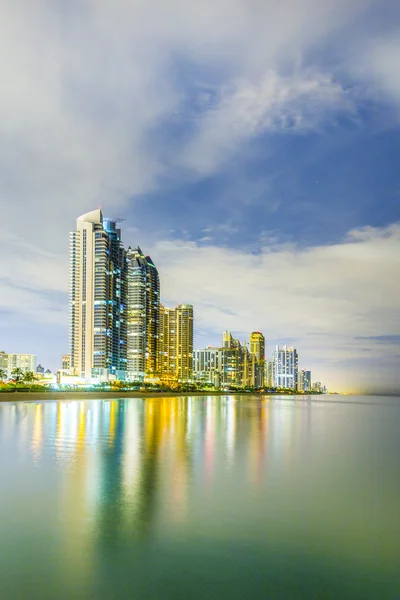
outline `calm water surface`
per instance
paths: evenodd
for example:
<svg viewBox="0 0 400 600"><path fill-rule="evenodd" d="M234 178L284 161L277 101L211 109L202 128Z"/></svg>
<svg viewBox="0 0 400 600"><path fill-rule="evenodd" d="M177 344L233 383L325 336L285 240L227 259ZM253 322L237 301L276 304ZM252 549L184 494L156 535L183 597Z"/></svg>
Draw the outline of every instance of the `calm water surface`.
<svg viewBox="0 0 400 600"><path fill-rule="evenodd" d="M195 396L183 398L24 402L0 404L0 598L9 600L80 599L232 599L400 599L400 399L375 397L269 398Z"/></svg>

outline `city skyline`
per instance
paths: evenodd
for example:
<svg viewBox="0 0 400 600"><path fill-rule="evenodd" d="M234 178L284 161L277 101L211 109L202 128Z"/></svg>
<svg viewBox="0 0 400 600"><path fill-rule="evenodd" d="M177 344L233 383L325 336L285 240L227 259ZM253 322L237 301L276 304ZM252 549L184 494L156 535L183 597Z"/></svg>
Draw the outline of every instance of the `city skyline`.
<svg viewBox="0 0 400 600"><path fill-rule="evenodd" d="M266 353L267 338L258 330L237 339L226 329L223 335L222 346L209 344L203 350L194 345L193 326L193 305L180 303L176 308L165 307L161 300L159 273L150 256L145 256L139 246L124 248L121 232L115 225L123 218L104 217L100 207L76 218L77 230L70 234L70 309L70 354L62 355L62 363L69 357L71 372L76 376L88 379L111 375L118 379L132 381L154 377L169 384L175 381L196 380L196 353L209 349L222 350L237 347L243 354L233 369L229 366L233 358L223 354L215 360L220 363L221 374L216 387L227 385L307 390L316 389L326 389L323 383L311 381L311 370L299 369L297 348L278 342L269 357ZM190 310L191 332L184 350L186 359L182 360L182 331L182 320L179 315ZM81 324L82 316L76 317L75 300L78 296L83 305L85 328ZM82 339L83 348L89 347L89 351L76 350L76 339ZM110 325L115 334L107 338L105 333ZM235 371L233 378L222 376L222 372ZM108 319L106 308L111 302L113 307ZM97 354L110 356L108 360L95 358ZM135 361L129 361L129 353L135 353ZM93 356L93 368L84 368L91 361ZM84 274L77 285L77 273ZM169 329L174 326L174 342ZM247 361L253 354L254 360L247 365ZM209 377L208 382L215 383L214 377ZM59 361L53 371L57 371L60 366ZM186 336L190 334L185 323ZM338 389L347 393L351 390Z"/></svg>
<svg viewBox="0 0 400 600"><path fill-rule="evenodd" d="M68 237L77 216L103 205L105 216L125 218L126 241L147 249L165 283L162 294L168 307L185 302L188 288L196 311L196 348L218 343L221 330L227 328L242 340L252 331L263 331L271 347L284 343L301 348L301 359L331 390L393 393L400 390L400 280L400 173L395 159L400 152L400 90L398 66L400 6L392 0L320 2L273 1L217 0L188 5L172 1L168 15L160 4L147 8L117 0L113 9L105 2L19 4L18 0L3 1L0 16L7 29L0 55L4 87L0 99L0 198L3 222L0 274L0 346L12 353L30 352L54 370L68 347Z"/></svg>
<svg viewBox="0 0 400 600"><path fill-rule="evenodd" d="M248 341L242 342L226 330L219 348L194 352L194 312L192 304L182 303L174 308L166 307L161 300L161 281L157 268L149 255L145 256L139 246L125 248L121 229L116 226L121 219L105 218L100 208L79 216L76 221L76 230L70 233L69 306L69 355L63 355L59 382L63 384L108 382L113 380L133 382L151 381L171 385L193 382L221 387L264 388L267 384L273 388L306 391L312 391L310 370L299 387L299 365L297 348L277 345L269 365L266 361L266 338L260 331L252 331ZM9 377L12 370L8 365ZM22 371L36 371L30 368Z"/></svg>

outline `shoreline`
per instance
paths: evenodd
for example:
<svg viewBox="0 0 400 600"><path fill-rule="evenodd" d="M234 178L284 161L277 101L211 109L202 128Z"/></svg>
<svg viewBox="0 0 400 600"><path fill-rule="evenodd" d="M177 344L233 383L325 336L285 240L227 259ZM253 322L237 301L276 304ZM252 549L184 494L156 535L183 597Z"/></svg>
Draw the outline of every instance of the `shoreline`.
<svg viewBox="0 0 400 600"><path fill-rule="evenodd" d="M240 395L261 397L262 396L308 396L308 394L259 393L255 392L231 391L233 392L217 391L177 392L156 392L120 391L114 392L110 391L96 392L73 391L63 392L60 391L48 392L32 391L34 392L4 392L0 393L0 402L8 402L33 401L38 400L42 401L51 400L82 400L89 399L93 400L110 399L137 398L155 398L176 397L205 396L223 396ZM313 396L319 396L319 394L313 394Z"/></svg>

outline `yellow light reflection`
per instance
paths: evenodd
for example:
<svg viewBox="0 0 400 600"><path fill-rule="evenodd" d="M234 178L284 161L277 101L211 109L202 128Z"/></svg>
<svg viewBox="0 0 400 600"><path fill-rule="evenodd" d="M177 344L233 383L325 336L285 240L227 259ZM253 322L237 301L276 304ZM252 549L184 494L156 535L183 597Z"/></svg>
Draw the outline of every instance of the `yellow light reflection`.
<svg viewBox="0 0 400 600"><path fill-rule="evenodd" d="M43 435L43 429L42 425L43 417L43 408L42 404L37 404L35 407L34 421L33 425L32 444L32 449L35 462L39 460L41 454L41 450Z"/></svg>

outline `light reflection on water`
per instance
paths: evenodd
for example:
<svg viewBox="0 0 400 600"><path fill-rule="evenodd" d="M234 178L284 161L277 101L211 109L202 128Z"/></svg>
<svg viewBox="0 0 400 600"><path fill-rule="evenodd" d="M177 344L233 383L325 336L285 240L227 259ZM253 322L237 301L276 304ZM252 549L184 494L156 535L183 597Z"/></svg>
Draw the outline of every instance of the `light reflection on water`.
<svg viewBox="0 0 400 600"><path fill-rule="evenodd" d="M399 516L400 478L399 460L400 398L316 398L195 397L14 403L0 403L0 597L9 599L40 598L240 598L400 598L400 521Z"/></svg>

